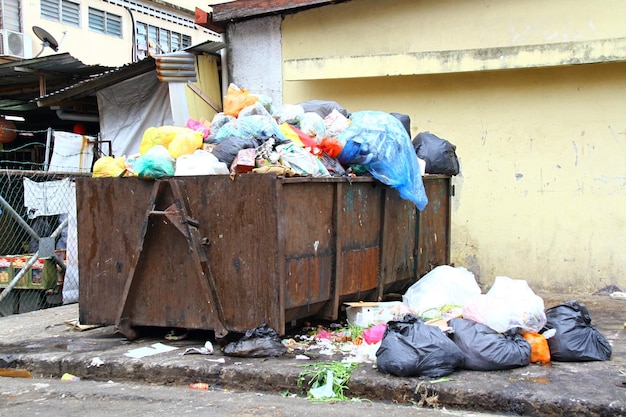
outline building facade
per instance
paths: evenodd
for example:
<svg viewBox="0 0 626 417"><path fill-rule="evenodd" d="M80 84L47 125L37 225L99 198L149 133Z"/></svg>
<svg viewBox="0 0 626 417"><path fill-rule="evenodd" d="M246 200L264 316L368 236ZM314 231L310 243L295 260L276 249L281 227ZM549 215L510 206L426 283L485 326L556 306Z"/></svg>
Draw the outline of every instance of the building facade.
<svg viewBox="0 0 626 417"><path fill-rule="evenodd" d="M88 65L119 66L140 60L149 55L169 53L209 40L219 40L218 34L195 24L194 3L204 6L203 2L175 0L170 1L132 0L0 0L0 37L2 41L0 52L0 61L31 58L66 52Z"/></svg>

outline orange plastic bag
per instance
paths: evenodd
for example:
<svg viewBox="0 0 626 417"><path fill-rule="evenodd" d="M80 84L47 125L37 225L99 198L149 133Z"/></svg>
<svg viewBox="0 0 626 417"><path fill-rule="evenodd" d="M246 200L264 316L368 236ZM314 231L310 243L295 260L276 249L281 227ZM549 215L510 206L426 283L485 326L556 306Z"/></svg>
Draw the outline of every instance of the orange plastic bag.
<svg viewBox="0 0 626 417"><path fill-rule="evenodd" d="M327 138L323 138L320 144L320 148L330 156L334 158L337 158L343 149L343 144L338 139L330 137L325 137Z"/></svg>
<svg viewBox="0 0 626 417"><path fill-rule="evenodd" d="M237 117L242 109L246 107L254 104L258 101L259 97L255 95L250 94L248 90L237 87L236 85L231 83L228 88L227 94L224 98L224 106L223 114Z"/></svg>
<svg viewBox="0 0 626 417"><path fill-rule="evenodd" d="M546 338L541 334L533 332L524 332L523 335L524 339L528 341L531 346L531 350L530 363L549 363L551 360L549 346Z"/></svg>

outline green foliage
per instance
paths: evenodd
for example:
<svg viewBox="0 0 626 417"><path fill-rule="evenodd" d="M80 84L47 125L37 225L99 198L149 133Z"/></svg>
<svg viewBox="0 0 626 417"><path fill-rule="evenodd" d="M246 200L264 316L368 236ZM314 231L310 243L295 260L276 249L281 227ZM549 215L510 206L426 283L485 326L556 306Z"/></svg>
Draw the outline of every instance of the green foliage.
<svg viewBox="0 0 626 417"><path fill-rule="evenodd" d="M345 391L348 390L348 384L353 370L357 368L357 363L332 362L319 362L303 365L306 369L301 372L298 379L298 388L302 388L307 380L310 387L307 393L307 398L317 401L344 401L350 399L345 395ZM311 394L311 390L317 389L327 385L329 372L332 373L332 395L320 397L316 397Z"/></svg>

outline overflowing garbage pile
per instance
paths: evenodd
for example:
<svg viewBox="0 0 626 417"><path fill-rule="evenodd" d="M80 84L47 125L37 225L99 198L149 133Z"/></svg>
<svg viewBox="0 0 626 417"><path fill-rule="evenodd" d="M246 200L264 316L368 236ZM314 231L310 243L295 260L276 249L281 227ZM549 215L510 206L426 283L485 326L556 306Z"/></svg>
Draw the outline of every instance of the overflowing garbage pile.
<svg viewBox="0 0 626 417"><path fill-rule="evenodd" d="M428 202L420 174L433 173L456 175L460 171L454 145L426 131L410 140L410 121L407 115L377 111L350 112L334 101L314 100L297 104L288 104L275 108L268 97L257 95L231 84L224 98L224 110L214 116L210 122L190 119L185 127L159 126L146 129L141 140L140 151L137 155L101 158L94 164L93 177L135 176L146 179L153 179L172 176L259 173L266 173L284 176L303 176L320 177L369 175L397 190L402 198L413 202L421 211Z"/></svg>
<svg viewBox="0 0 626 417"><path fill-rule="evenodd" d="M281 340L286 350L300 355L302 359L324 355L342 354L344 362L373 362L381 372L404 377L442 377L460 369L484 371L503 370L526 366L532 363L595 361L610 360L612 350L609 341L594 327L586 305L573 300L544 310L543 299L534 293L525 280L498 276L488 291L483 294L472 273L465 268L443 265L435 268L410 287L402 296L402 301L371 303L361 302L347 303L347 326L338 326L334 329L311 328L304 334ZM278 357L275 345L267 354Z"/></svg>

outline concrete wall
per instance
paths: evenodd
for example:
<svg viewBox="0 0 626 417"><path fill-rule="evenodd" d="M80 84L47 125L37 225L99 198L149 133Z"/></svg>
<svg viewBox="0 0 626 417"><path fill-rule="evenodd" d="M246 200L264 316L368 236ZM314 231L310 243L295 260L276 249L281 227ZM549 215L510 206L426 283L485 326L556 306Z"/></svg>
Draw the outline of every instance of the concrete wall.
<svg viewBox="0 0 626 417"><path fill-rule="evenodd" d="M272 104L277 105L282 105L282 63L280 30L281 20L280 15L266 18L255 19L229 25L227 32L228 65L229 81L256 94L262 94L272 98Z"/></svg>
<svg viewBox="0 0 626 417"><path fill-rule="evenodd" d="M488 287L498 274L527 280L534 289L570 292L592 292L611 283L626 289L626 191L626 77L626 28L621 19L626 13L626 2L570 0L511 2L480 0L396 0L392 1L360 0L310 10L286 16L281 26L283 74L282 101L289 104L312 99L333 99L352 111L377 110L409 114L412 121L412 135L428 130L456 144L462 173L455 177L452 222L452 261L473 271L482 285ZM277 31L269 38L262 21L253 23L258 30L257 46L264 40L267 54L278 48ZM249 81L242 72L236 78L252 91L263 83ZM240 66L241 58L232 62L233 68Z"/></svg>

